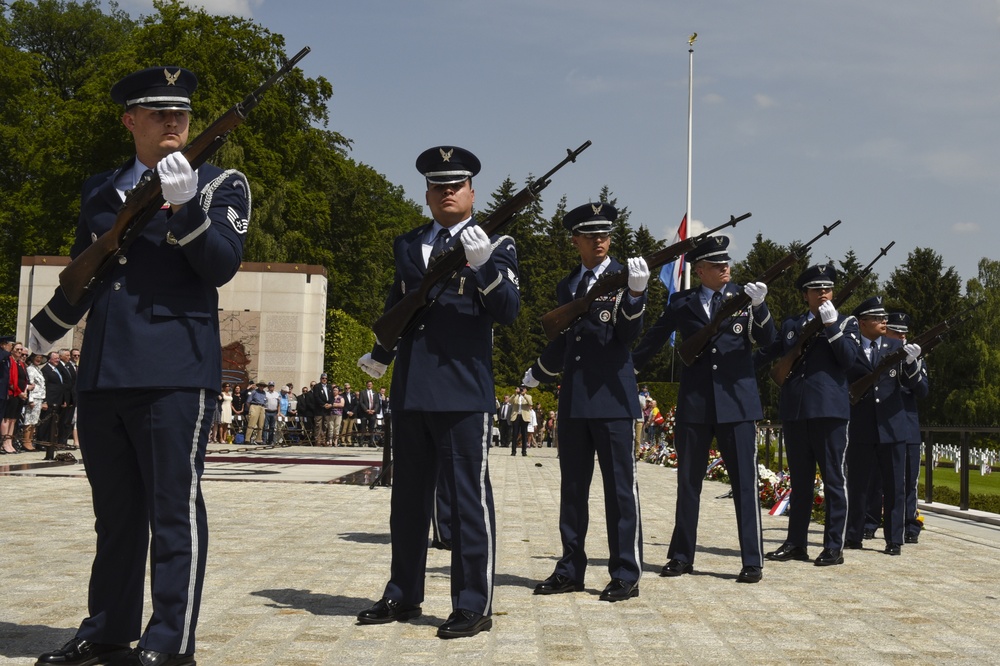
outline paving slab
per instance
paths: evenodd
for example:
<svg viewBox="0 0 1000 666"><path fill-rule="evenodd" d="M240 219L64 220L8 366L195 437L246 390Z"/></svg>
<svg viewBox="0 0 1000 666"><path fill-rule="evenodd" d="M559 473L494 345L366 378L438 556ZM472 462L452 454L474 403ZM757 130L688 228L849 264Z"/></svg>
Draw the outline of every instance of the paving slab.
<svg viewBox="0 0 1000 666"><path fill-rule="evenodd" d="M210 519L209 561L197 640L199 665L437 664L442 663L541 664L978 664L1000 662L1000 589L995 572L1000 552L1000 526L928 512L919 545L905 545L899 558L880 553L880 540L866 542L866 550L848 552L843 566L817 567L805 562L766 563L761 584L736 584L740 564L733 506L722 483L705 482L694 574L675 578L659 578L673 525L676 472L641 462L638 467L645 555L639 597L612 605L597 598L609 578L601 483L593 483L588 551L591 558L583 592L551 596L533 596L533 585L550 574L561 551L558 530L559 469L555 449L530 449L527 458L494 449L489 459L498 519L498 554L493 629L470 639L438 640L435 628L450 614L448 551L429 551L424 615L412 622L359 626L354 616L380 596L389 571L389 488L368 488L382 454L377 448L293 448L223 450L213 447L203 483ZM22 454L0 461L0 553L0 664L32 664L37 655L71 638L85 610L87 580L95 542L89 491L82 465L37 467L41 454ZM788 519L763 515L765 548L771 550L783 541ZM812 526L809 551L815 556L821 548L821 526Z"/></svg>

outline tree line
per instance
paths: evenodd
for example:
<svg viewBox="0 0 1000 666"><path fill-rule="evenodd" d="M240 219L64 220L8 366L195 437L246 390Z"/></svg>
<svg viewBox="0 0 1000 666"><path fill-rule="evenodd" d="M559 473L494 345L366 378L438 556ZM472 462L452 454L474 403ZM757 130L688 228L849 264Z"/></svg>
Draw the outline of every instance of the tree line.
<svg viewBox="0 0 1000 666"><path fill-rule="evenodd" d="M0 0L0 139L0 325L13 331L21 257L25 255L65 255L72 243L79 206L79 187L89 175L117 167L132 155L134 145L107 93L115 81L131 71L166 62L195 70L200 80L192 116L192 138L275 71L288 51L284 38L245 18L215 16L172 0L154 0L154 12L135 20L112 4L106 12L93 0ZM245 248L246 261L291 262L324 265L328 276L328 365L350 373L359 351L374 342L368 327L378 318L393 277L392 238L427 221L421 207L375 169L351 157L351 139L330 128L328 105L334 95L331 83L322 77L308 78L296 70L270 91L212 161L245 172L251 184L253 211ZM994 425L1000 422L1000 338L994 324L1000 311L1000 261L981 259L978 276L963 286L957 273L931 248L915 248L904 258L891 254L875 267L889 273L883 281L874 271L841 310L847 312L869 295L883 294L888 309L902 309L912 316L911 334L917 334L974 303L973 317L930 354L931 394L920 407L924 423ZM494 361L497 384L516 385L546 342L537 319L554 306L555 285L579 262L561 222L567 209L585 202L567 202L563 196L552 215L545 216L540 199L519 214L509 233L515 238L520 265L521 315L512 326L496 328ZM666 245L643 225L631 226L629 209L606 185L593 199L614 204L621 212L612 232L612 254L620 259L648 254ZM801 295L793 288L796 275L809 264L828 261L820 242L781 278L769 286L768 305L777 321L804 311ZM733 265L733 280L742 284L760 274L802 241L791 239L784 245L758 234L745 259ZM855 276L881 249L861 246L835 261L841 284ZM647 382L675 381L679 375L679 364L668 347L639 377ZM493 190L480 215L487 214L525 185L509 177ZM668 295L654 275L644 326L652 326ZM759 384L769 417L777 415L777 387L762 373Z"/></svg>

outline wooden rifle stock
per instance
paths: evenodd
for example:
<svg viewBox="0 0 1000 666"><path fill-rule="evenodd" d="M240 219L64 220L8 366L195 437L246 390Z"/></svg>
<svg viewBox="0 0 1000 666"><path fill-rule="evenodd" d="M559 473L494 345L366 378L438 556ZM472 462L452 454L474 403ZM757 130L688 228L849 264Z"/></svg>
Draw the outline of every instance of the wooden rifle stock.
<svg viewBox="0 0 1000 666"><path fill-rule="evenodd" d="M724 301L713 319L694 334L682 342L678 347L678 352L683 362L689 366L693 364L716 335L724 322L735 314L745 309L751 302L750 297L741 289L739 294ZM818 240L840 225L842 221L838 220L833 224L825 227L821 233L797 250L793 250L775 264L766 270L755 282L771 283L801 258L805 251Z"/></svg>
<svg viewBox="0 0 1000 666"><path fill-rule="evenodd" d="M395 347L399 339L410 330L418 318L437 298L431 296L431 290L442 281L447 279L467 263L464 249L460 243L433 258L418 288L407 293L381 316L372 327L379 345L388 352ZM524 208L551 182L551 176L568 163L575 162L578 155L592 144L588 140L575 150L567 149L567 156L553 168L514 195L478 224L488 236L498 233Z"/></svg>
<svg viewBox="0 0 1000 666"><path fill-rule="evenodd" d="M823 330L824 325L818 315L805 325L795 345L776 362L769 372L771 379L781 387L797 366L806 350L816 336ZM895 243L893 240L889 245L881 249L881 253L844 287L838 290L832 301L835 307L839 308L853 293L871 272L875 263L888 252Z"/></svg>
<svg viewBox="0 0 1000 666"><path fill-rule="evenodd" d="M593 301L600 297L623 288L627 285L628 271L618 271L611 273L605 273L591 287L585 295L556 308L543 315L540 319L545 334L549 340L554 340L588 312ZM697 236L679 241L644 258L651 273L657 268L674 260L692 249L710 235L750 217L749 212L737 218L732 216L729 221Z"/></svg>
<svg viewBox="0 0 1000 666"><path fill-rule="evenodd" d="M881 374L900 363L906 356L905 348L901 347L880 360L872 372L850 384L849 393L851 404L857 404L876 382ZM922 358L942 341L946 333L971 318L971 314L978 305L978 303L963 312L941 322L908 343L917 344L921 349L920 359Z"/></svg>
<svg viewBox="0 0 1000 666"><path fill-rule="evenodd" d="M70 305L79 305L130 246L165 203L158 174L154 171L147 174L128 195L118 212L113 226L82 251L59 275L60 288ZM182 152L194 170L204 164L225 142L233 129L243 123L251 110L256 107L264 94L312 50L307 45L255 90L217 119L184 148Z"/></svg>

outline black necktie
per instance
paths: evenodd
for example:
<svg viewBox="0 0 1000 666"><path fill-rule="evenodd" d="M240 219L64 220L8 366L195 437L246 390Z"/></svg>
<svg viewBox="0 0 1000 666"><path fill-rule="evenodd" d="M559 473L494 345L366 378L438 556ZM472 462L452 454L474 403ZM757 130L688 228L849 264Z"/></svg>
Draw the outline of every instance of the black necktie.
<svg viewBox="0 0 1000 666"><path fill-rule="evenodd" d="M721 302L721 292L714 292L710 302L709 315L709 320L714 320L715 317L719 309Z"/></svg>
<svg viewBox="0 0 1000 666"><path fill-rule="evenodd" d="M870 349L870 362L873 367L877 366L878 356L878 347L875 341L871 341L869 349Z"/></svg>
<svg viewBox="0 0 1000 666"><path fill-rule="evenodd" d="M590 270L586 270L583 275L579 284L576 290L574 298L579 299L586 295L590 281L594 276L594 272Z"/></svg>
<svg viewBox="0 0 1000 666"><path fill-rule="evenodd" d="M430 256L432 259L443 252L450 238L450 233L448 228L442 228L438 233L434 240Z"/></svg>

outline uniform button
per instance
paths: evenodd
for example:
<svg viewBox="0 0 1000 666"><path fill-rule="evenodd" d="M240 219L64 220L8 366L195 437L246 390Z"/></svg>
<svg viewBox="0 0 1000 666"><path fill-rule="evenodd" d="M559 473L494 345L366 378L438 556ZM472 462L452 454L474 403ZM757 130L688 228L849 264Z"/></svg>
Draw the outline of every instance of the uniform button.
<svg viewBox="0 0 1000 666"><path fill-rule="evenodd" d="M113 289L116 291L121 289L121 283L119 282L115 282L113 285Z"/></svg>
<svg viewBox="0 0 1000 666"><path fill-rule="evenodd" d="M418 326L418 330L423 331L425 327L426 326L422 324Z"/></svg>
<svg viewBox="0 0 1000 666"><path fill-rule="evenodd" d="M127 263L127 258L124 256L120 256L118 259L118 264L123 265Z"/></svg>
<svg viewBox="0 0 1000 666"><path fill-rule="evenodd" d="M718 368L718 366L717 365L713 365L712 368L713 370L717 370Z"/></svg>
<svg viewBox="0 0 1000 666"><path fill-rule="evenodd" d="M714 348L711 350L713 354L717 353L717 348Z"/></svg>
<svg viewBox="0 0 1000 666"><path fill-rule="evenodd" d="M880 399L876 398L875 401L876 403L880 403Z"/></svg>
<svg viewBox="0 0 1000 666"><path fill-rule="evenodd" d="M582 337L580 336L578 336L574 339L578 342L582 340Z"/></svg>
<svg viewBox="0 0 1000 666"><path fill-rule="evenodd" d="M575 359L575 361L580 361L581 356L576 356Z"/></svg>

